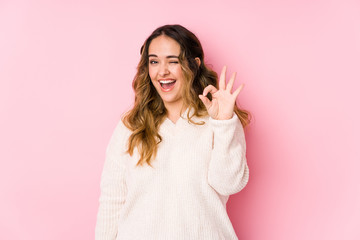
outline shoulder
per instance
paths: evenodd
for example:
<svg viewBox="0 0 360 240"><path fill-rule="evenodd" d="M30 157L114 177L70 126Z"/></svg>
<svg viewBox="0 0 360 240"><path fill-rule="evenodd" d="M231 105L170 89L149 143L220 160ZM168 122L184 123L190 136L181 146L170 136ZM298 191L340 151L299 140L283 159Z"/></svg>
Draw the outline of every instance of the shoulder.
<svg viewBox="0 0 360 240"><path fill-rule="evenodd" d="M121 118L119 119L118 120L114 130L114 133L119 134L131 134L131 133L130 129L126 127L126 125L124 123L123 117L119 117Z"/></svg>
<svg viewBox="0 0 360 240"><path fill-rule="evenodd" d="M131 134L131 131L125 125L121 117L119 118L117 122L111 135L110 140L108 144L107 151L110 149L114 148L119 149L119 148L124 150L126 146L127 141Z"/></svg>

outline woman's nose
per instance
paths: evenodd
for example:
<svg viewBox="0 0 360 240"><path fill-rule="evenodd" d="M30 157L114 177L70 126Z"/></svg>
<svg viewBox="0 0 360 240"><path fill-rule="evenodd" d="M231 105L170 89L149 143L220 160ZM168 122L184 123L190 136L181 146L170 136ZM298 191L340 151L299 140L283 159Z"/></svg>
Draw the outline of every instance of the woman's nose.
<svg viewBox="0 0 360 240"><path fill-rule="evenodd" d="M162 77L167 75L168 73L169 75L169 70L167 64L164 64L164 63L160 65L159 73L160 77L161 75Z"/></svg>

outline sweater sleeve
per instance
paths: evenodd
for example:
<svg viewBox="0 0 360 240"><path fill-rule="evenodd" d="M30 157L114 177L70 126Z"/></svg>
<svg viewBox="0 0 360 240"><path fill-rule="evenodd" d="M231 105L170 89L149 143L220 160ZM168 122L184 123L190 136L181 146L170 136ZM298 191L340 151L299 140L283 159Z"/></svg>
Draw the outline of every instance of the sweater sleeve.
<svg viewBox="0 0 360 240"><path fill-rule="evenodd" d="M106 155L101 177L100 186L99 206L95 230L95 240L115 240L116 238L120 211L126 199L127 190L125 178L126 169L122 161L124 157L127 137L126 130L121 120L119 121L113 133L106 149Z"/></svg>
<svg viewBox="0 0 360 240"><path fill-rule="evenodd" d="M216 190L219 194L227 196L241 191L247 183L249 178L249 171L246 158L246 145L244 131L241 123L236 114L234 113L233 118L226 120L216 120L210 117L209 121L213 132L213 147L210 160L208 174L208 182L210 186Z"/></svg>

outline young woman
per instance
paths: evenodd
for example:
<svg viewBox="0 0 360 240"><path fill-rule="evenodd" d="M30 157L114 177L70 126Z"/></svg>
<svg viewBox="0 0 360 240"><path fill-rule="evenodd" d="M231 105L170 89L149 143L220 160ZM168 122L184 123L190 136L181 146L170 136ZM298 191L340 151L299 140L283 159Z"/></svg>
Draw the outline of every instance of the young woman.
<svg viewBox="0 0 360 240"><path fill-rule="evenodd" d="M234 73L226 84L225 76L226 68L222 70L218 85L217 74L204 64L204 55L201 44L194 34L180 25L165 25L155 30L147 39L141 49L141 58L133 84L135 95L134 107L122 117L115 129L106 150L106 157L101 179L101 194L96 226L96 240L175 240L180 239L193 240L221 240L238 239L226 211L226 204L229 196L242 190L248 182L249 174L245 153L246 147L243 128L249 121L248 113L238 108L235 101L243 86L239 86L236 90L232 90L235 77Z"/></svg>

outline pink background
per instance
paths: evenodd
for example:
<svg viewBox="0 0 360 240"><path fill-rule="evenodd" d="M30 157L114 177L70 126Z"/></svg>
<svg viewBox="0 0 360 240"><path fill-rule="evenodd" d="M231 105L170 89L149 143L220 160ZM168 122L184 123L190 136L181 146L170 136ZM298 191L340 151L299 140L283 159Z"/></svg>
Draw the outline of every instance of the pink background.
<svg viewBox="0 0 360 240"><path fill-rule="evenodd" d="M247 130L248 162L250 169L250 182L242 192L231 196L228 205L228 212L239 238L246 240L360 239L360 173L359 128L360 48L360 2L355 0L311 1L262 0L232 1L169 1L155 0L138 2L134 1L39 1L4 1L0 2L0 158L0 239L93 239L98 203L100 178L107 144L121 113L130 107L133 100L131 84L139 58L139 49L146 37L158 26L169 23L180 23L196 33L203 45L207 61L218 72L225 63L230 71L238 71L237 84L245 83L245 87L238 99L239 104L253 113L253 122Z"/></svg>

